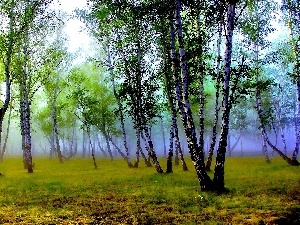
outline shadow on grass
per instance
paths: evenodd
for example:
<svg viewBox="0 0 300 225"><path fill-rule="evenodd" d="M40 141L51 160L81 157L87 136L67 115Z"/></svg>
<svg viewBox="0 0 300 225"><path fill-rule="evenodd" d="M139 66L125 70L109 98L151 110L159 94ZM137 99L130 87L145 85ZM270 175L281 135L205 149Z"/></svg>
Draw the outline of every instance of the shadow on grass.
<svg viewBox="0 0 300 225"><path fill-rule="evenodd" d="M300 208L294 208L289 211L285 213L279 218L274 220L274 224L281 225L299 225L300 223Z"/></svg>

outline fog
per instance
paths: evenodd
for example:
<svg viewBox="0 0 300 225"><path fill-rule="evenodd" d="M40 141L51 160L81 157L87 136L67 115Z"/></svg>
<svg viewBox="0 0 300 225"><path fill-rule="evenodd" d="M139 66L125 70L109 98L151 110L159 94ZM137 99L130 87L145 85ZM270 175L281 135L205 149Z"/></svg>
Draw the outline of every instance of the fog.
<svg viewBox="0 0 300 225"><path fill-rule="evenodd" d="M238 157L249 156L259 156L263 157L262 146L262 140L258 126L250 133L246 133L240 134L231 129L229 134L230 140L228 143L227 156L234 156ZM19 156L23 155L22 150L20 128L16 119L12 119L9 132L7 147L4 157ZM165 137L163 140L161 125L158 123L151 128L151 135L156 153L163 158L164 154L164 151L168 152L170 135L169 134L170 125L164 123L164 129ZM50 146L49 142L45 136L35 125L33 120L32 143L32 152L33 156L43 156L48 157L50 153ZM77 154L73 157L82 157L83 153L83 145L86 149L86 153L85 157L91 156L91 146L89 145L87 140L83 144L83 132L78 126L76 129ZM295 147L295 131L294 127L285 127L284 132L287 148L287 155L291 155ZM105 140L99 132L93 132L91 136L92 142L92 146L95 147L95 153L99 158L104 156L100 150L98 144L98 139L100 140L100 144L107 154L107 148ZM127 140L131 158L135 158L136 146L135 130L127 129ZM283 151L284 146L278 129L276 132L269 130L269 139L273 144ZM189 157L188 149L186 139L182 129L180 126L179 131L181 144L183 152L186 157ZM70 148L70 140L61 138L60 143L62 152L67 155ZM207 131L205 137L205 153L207 154L211 140L211 135L209 131ZM112 138L117 145L124 152L123 140L121 136ZM5 120L2 138L2 146L6 134L7 124L7 120ZM112 146L114 157L120 157L120 156L116 149ZM142 140L141 145L146 155L145 142ZM276 156L276 154L269 147L268 150L269 154ZM130 121L127 121L129 129L129 126ZM229 152L229 147L231 147L231 152ZM218 142L217 143L215 149L216 151Z"/></svg>

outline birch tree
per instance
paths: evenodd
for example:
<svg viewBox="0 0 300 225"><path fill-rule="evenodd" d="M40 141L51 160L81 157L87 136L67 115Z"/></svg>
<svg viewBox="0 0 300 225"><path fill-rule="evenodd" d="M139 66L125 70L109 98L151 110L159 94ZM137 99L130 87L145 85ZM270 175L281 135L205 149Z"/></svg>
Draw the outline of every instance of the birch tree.
<svg viewBox="0 0 300 225"><path fill-rule="evenodd" d="M19 83L20 91L20 116L22 139L22 148L24 152L24 164L29 173L33 173L33 168L31 150L31 139L30 116L30 107L32 96L36 87L31 86L31 82L36 82L32 76L37 73L38 69L33 69L32 64L34 60L38 61L39 60L43 61L43 59L38 59L39 56L32 57L32 31L39 35L44 31L43 35L48 34L42 25L44 21L50 18L50 13L47 9L52 1L24 1L20 2L14 1L9 1L5 3L10 7L4 8L4 12L8 12L7 16L8 18L8 25L7 36L1 39L3 45L7 47L7 51L2 52L6 52L5 59L6 94L6 99L1 109L0 121L3 121L3 117L6 111L10 99L11 91L11 84L14 79ZM18 55L13 53L18 50ZM51 21L48 20L52 26Z"/></svg>
<svg viewBox="0 0 300 225"><path fill-rule="evenodd" d="M293 55L293 67L292 76L296 84L297 88L297 96L298 100L297 105L298 110L297 113L297 119L296 142L295 149L293 153L292 159L296 161L299 150L300 138L300 128L299 130L300 124L300 15L299 13L300 9L300 5L299 1L293 0L283 0L282 3L282 7L283 11L286 15L286 23L289 29L290 33L290 41L289 41L292 49Z"/></svg>
<svg viewBox="0 0 300 225"><path fill-rule="evenodd" d="M270 158L267 151L267 143L271 148L272 150L276 152L287 162L292 165L298 165L298 162L288 157L280 150L276 146L272 144L269 138L267 133L266 126L272 118L272 110L267 110L263 108L262 97L262 90L266 90L270 92L271 86L273 82L271 78L263 77L266 62L269 63L271 62L265 59L261 52L262 49L265 49L268 44L266 40L265 41L266 35L273 29L267 26L263 27L261 26L271 19L269 14L266 14L266 11L272 9L272 2L265 2L261 3L258 1L253 1L251 6L249 8L249 15L253 15L251 23L256 25L254 26L250 26L244 23L245 32L250 40L250 42L253 47L253 51L254 57L251 59L253 64L253 68L251 73L255 76L255 90L256 108L258 115L259 120L263 146L265 157L266 162L270 162Z"/></svg>
<svg viewBox="0 0 300 225"><path fill-rule="evenodd" d="M177 0L170 8L170 40L171 52L172 66L173 76L176 93L177 102L180 112L183 124L184 129L186 136L190 155L195 167L199 182L202 190L212 190L213 186L212 181L205 171L204 154L203 149L200 149L197 140L195 127L192 113L189 100L188 79L188 73L187 64L183 40L182 26L181 11L181 2ZM176 26L178 42L179 50L179 55L180 59L178 63L177 57L176 40L175 26ZM181 81L177 76L179 68L181 72Z"/></svg>

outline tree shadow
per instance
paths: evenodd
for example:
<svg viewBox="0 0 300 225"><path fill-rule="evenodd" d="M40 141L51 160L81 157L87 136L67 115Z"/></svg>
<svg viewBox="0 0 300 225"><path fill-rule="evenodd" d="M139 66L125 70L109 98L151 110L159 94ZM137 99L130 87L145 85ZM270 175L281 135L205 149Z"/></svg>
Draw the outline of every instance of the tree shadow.
<svg viewBox="0 0 300 225"><path fill-rule="evenodd" d="M281 217L277 219L273 220L274 224L281 225L296 225L300 224L300 208L294 208L289 211L284 213L283 213Z"/></svg>

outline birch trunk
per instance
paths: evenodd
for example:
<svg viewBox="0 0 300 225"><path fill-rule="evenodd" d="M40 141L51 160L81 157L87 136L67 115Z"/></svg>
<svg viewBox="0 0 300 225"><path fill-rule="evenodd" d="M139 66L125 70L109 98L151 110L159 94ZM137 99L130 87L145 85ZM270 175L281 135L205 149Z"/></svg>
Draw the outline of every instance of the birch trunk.
<svg viewBox="0 0 300 225"><path fill-rule="evenodd" d="M76 130L76 119L74 119L74 123L72 129L72 134L70 146L70 150L68 159L69 159L74 156L76 155L77 151L77 140L76 135L77 137Z"/></svg>
<svg viewBox="0 0 300 225"><path fill-rule="evenodd" d="M236 147L240 141L242 136L241 133L236 140L232 147L230 147L230 154L232 154L232 152Z"/></svg>
<svg viewBox="0 0 300 225"><path fill-rule="evenodd" d="M156 152L155 152L152 140L151 139L151 135L150 137L149 131L147 127L148 126L144 126L144 130L143 128L145 135L146 139L148 143L149 150L148 154L149 152L149 157L150 157L152 161L155 166L155 168L158 174L159 173L163 173L163 171L157 158Z"/></svg>
<svg viewBox="0 0 300 225"><path fill-rule="evenodd" d="M127 163L130 168L133 167L133 166L130 160L129 150L127 142L127 138L125 126L123 113L122 106L120 99L117 93L116 88L114 76L113 71L113 63L112 63L110 50L108 44L107 51L107 58L109 70L110 75L113 88L113 92L115 97L117 101L119 117L120 117L121 126L123 138L123 143L125 150L127 159Z"/></svg>
<svg viewBox="0 0 300 225"><path fill-rule="evenodd" d="M27 38L27 33L25 36L23 49L24 59L22 71L22 75L21 73L19 78L20 98L20 116L21 130L22 140L23 158L24 166L28 171L28 173L33 173L33 169L31 147L32 147L31 142L30 116L30 106L28 80L29 78L27 64L28 59Z"/></svg>
<svg viewBox="0 0 300 225"><path fill-rule="evenodd" d="M138 167L139 163L140 154L141 148L140 133L138 129L136 129L136 160L134 166L136 168Z"/></svg>
<svg viewBox="0 0 300 225"><path fill-rule="evenodd" d="M212 133L212 137L209 149L208 156L206 164L206 170L209 171L210 171L213 154L215 148L217 136L217 127L219 119L219 113L220 109L219 105L220 85L220 78L221 80L220 74L221 54L222 31L223 24L221 23L219 23L218 37L217 46L218 55L216 69L216 73L217 77L216 82L215 104L214 122L213 124Z"/></svg>
<svg viewBox="0 0 300 225"><path fill-rule="evenodd" d="M175 105L174 96L171 85L171 79L170 75L166 72L164 74L164 78L167 96L169 105L171 112L172 118L172 122L169 133L169 146L167 158L167 164L166 173L171 173L173 172L172 165L172 161L174 153L174 142L175 134L174 136L175 126L177 126L176 121L173 120L176 119L176 114L177 114ZM167 56L164 57L167 58ZM167 64L166 61L165 64Z"/></svg>
<svg viewBox="0 0 300 225"><path fill-rule="evenodd" d="M106 142L107 150L109 154L111 161L113 161L114 160L110 145L109 140L108 134L106 132L102 133L104 134L104 137Z"/></svg>
<svg viewBox="0 0 300 225"><path fill-rule="evenodd" d="M256 99L256 104L258 116L260 121L260 125L263 138L268 144L271 148L271 149L277 153L289 164L295 166L299 166L300 164L297 160L288 158L288 157L275 146L269 141L265 127L264 122L263 124L262 106L258 99L257 101Z"/></svg>
<svg viewBox="0 0 300 225"><path fill-rule="evenodd" d="M20 125L21 133L22 147L23 159L24 169L28 169L28 166L26 162L25 149L26 138L25 131L25 114L24 116L25 109L23 97L23 93L22 88L23 90L21 83L19 85L20 97L19 101L20 113Z"/></svg>
<svg viewBox="0 0 300 225"><path fill-rule="evenodd" d="M199 84L200 94L199 99L200 97L199 110L199 147L204 153L204 111L205 105L204 86L204 70L205 68L203 60L201 60L200 72L199 79ZM199 54L200 59L204 58L203 57L203 46L202 46L200 51ZM200 41L202 45L204 44L202 40ZM198 19L197 22L198 23L199 23ZM203 37L205 35L204 33ZM199 36L201 35L200 33ZM200 28L199 29L200 31Z"/></svg>
<svg viewBox="0 0 300 225"><path fill-rule="evenodd" d="M97 169L98 168L97 165L95 155L95 150L91 140L90 132L88 129L87 134L88 134L89 144L92 151L91 153L93 161L94 168Z"/></svg>
<svg viewBox="0 0 300 225"><path fill-rule="evenodd" d="M205 170L204 156L203 149L200 149L198 145L194 123L190 106L188 92L188 82L189 84L187 65L185 52L184 47L182 31L181 8L181 4L179 0L176 0L176 4L174 10L174 16L177 32L178 39L180 60L181 74L182 86L177 77L178 60L177 59L175 40L175 34L174 23L172 19L170 22L171 50L172 68L177 100L177 102L180 112L188 144L189 152L195 168L200 186L202 190L212 190L212 182L210 178L207 174Z"/></svg>
<svg viewBox="0 0 300 225"><path fill-rule="evenodd" d="M101 143L98 135L97 134L97 139L98 147L102 153L104 157L107 157L107 155L102 146L101 147Z"/></svg>
<svg viewBox="0 0 300 225"><path fill-rule="evenodd" d="M108 137L109 141L110 141L117 151L126 162L128 163L127 158L127 157L122 151L115 143L112 139L112 138L109 134ZM127 165L131 168L133 166Z"/></svg>
<svg viewBox="0 0 300 225"><path fill-rule="evenodd" d="M177 122L177 115L176 113L174 120L175 125L174 127L175 143L175 147L176 151L175 156L175 165L178 165L179 165L179 161L177 164L176 163L176 155L177 157L178 158L178 154L181 161L183 171L188 171L188 168L184 158L183 152L181 147L181 143L180 142L178 129ZM179 160L177 159L177 160L178 162Z"/></svg>
<svg viewBox="0 0 300 225"><path fill-rule="evenodd" d="M292 160L296 160L299 152L300 138L300 43L299 39L300 35L300 15L299 10L300 6L299 1L285 1L288 11L288 24L290 32L290 37L295 61L295 65L293 69L294 76L296 77L297 93L297 97L298 99L297 104L298 108L296 120L296 139L295 148L293 152Z"/></svg>
<svg viewBox="0 0 300 225"><path fill-rule="evenodd" d="M175 147L175 152L174 163L175 165L179 165L179 149L180 147L180 151L181 150L181 146L179 145L179 148L176 147ZM175 146L178 146L176 144L175 144Z"/></svg>
<svg viewBox="0 0 300 225"><path fill-rule="evenodd" d="M152 167L150 153L150 149L148 141L145 136L143 132L141 132L141 137L144 142L146 151L147 151L148 155L148 156L147 158L142 150L141 152L142 156L144 159L145 163L147 166L148 167ZM150 138L151 140L151 137Z"/></svg>
<svg viewBox="0 0 300 225"><path fill-rule="evenodd" d="M181 161L183 171L187 171L188 169L187 165L185 161L183 153L181 148L181 144L179 138L177 122L177 115L175 106L173 104L172 111L172 124L170 130L170 146L168 154L167 163L167 168L166 173L170 173L173 172L172 167L173 148L174 140L175 138L175 165L179 165L179 156Z"/></svg>
<svg viewBox="0 0 300 225"><path fill-rule="evenodd" d="M5 84L5 97L4 102L0 109L0 147L1 145L2 133L4 116L8 108L10 103L11 93L11 83L12 85L10 66L11 68L11 62L13 54L14 40L14 35L13 37L14 30L13 23L14 25L13 14L14 2L12 1L10 6L9 7L9 17L8 15L9 21L9 29L8 31L9 35L9 39L7 45L7 49L4 60L4 64Z"/></svg>
<svg viewBox="0 0 300 225"><path fill-rule="evenodd" d="M254 43L255 60L255 64L256 68L255 67L256 73L256 84L257 82L256 91L256 107L258 115L260 121L260 125L262 140L262 149L263 153L265 156L265 160L268 164L270 161L270 160L267 149L267 137L264 124L263 123L263 115L261 99L261 94L259 84L259 51L257 43Z"/></svg>
<svg viewBox="0 0 300 225"><path fill-rule="evenodd" d="M280 113L277 114L279 128L280 130L280 135L282 142L284 150L284 154L287 155L287 147L285 138L284 131L280 116Z"/></svg>
<svg viewBox="0 0 300 225"><path fill-rule="evenodd" d="M214 182L214 187L216 191L221 192L225 190L224 177L224 168L226 152L228 132L229 132L229 122L231 105L229 101L229 96L231 67L231 63L233 40L234 23L235 15L235 11L236 3L230 3L227 10L226 44L225 55L225 63L223 81L223 87L222 94L223 92L222 107L222 124L219 144L217 152L215 168L214 177L213 184Z"/></svg>
<svg viewBox="0 0 300 225"><path fill-rule="evenodd" d="M56 79L56 84L53 91L52 102L51 116L52 124L52 133L54 141L55 151L56 152L60 163L64 163L63 162L64 157L61 151L60 143L59 138L58 126L57 119L57 107L58 89L59 75L57 70Z"/></svg>
<svg viewBox="0 0 300 225"><path fill-rule="evenodd" d="M53 109L54 113L53 115L54 117L52 118L53 122L53 128L54 136L55 150L56 152L60 163L63 163L63 155L61 151L60 143L58 133L57 120L56 113L56 109L57 108Z"/></svg>
<svg viewBox="0 0 300 225"><path fill-rule="evenodd" d="M25 151L25 157L28 170L28 173L33 173L32 153L31 133L30 118L30 103L28 99L28 94L27 92L25 99L25 134L26 138Z"/></svg>
<svg viewBox="0 0 300 225"><path fill-rule="evenodd" d="M149 160L149 157L146 157L146 156L141 146L139 153L140 151L140 155L141 154L145 164L147 167L152 167L152 166Z"/></svg>
<svg viewBox="0 0 300 225"><path fill-rule="evenodd" d="M172 123L169 134L170 135L169 140L169 147L167 159L167 164L166 173L171 173L173 172L172 165L173 152L174 140L174 127Z"/></svg>
<svg viewBox="0 0 300 225"><path fill-rule="evenodd" d="M10 128L11 119L12 107L12 103L10 103L8 118L7 126L6 131L6 133L4 141L1 152L0 157L0 163L3 162L4 158L4 155L6 151L9 134ZM1 139L0 141L1 144ZM1 134L0 137L1 138Z"/></svg>
<svg viewBox="0 0 300 225"><path fill-rule="evenodd" d="M160 126L161 131L162 135L163 143L163 149L164 155L166 158L167 154L166 144L165 135L165 131L164 127L163 120L164 119L160 118L160 123L161 121Z"/></svg>
<svg viewBox="0 0 300 225"><path fill-rule="evenodd" d="M296 160L299 152L300 138L300 65L298 65L299 68L297 80L297 89L298 105L297 103L298 108L297 113L296 122L297 126L296 124L297 131L296 136L296 142L294 152L293 150L292 160ZM299 54L300 56L300 53Z"/></svg>
<svg viewBox="0 0 300 225"><path fill-rule="evenodd" d="M263 120L263 116L262 111L263 113L262 107L260 93L258 85L257 84L256 101L256 107L260 123L260 127L262 135L263 141L267 143L271 148L272 150L276 152L289 164L295 166L299 166L300 164L298 161L292 158L292 159L289 158L275 146L269 141ZM265 155L267 163L269 158L267 155Z"/></svg>
<svg viewBox="0 0 300 225"><path fill-rule="evenodd" d="M85 131L86 130L82 129L82 141L83 139L82 144L82 158L85 158L86 152L86 144L85 146L86 138Z"/></svg>
<svg viewBox="0 0 300 225"><path fill-rule="evenodd" d="M199 121L199 130L200 128L199 137L199 148L203 150L204 152L204 110L205 104L204 87L204 77L202 73L201 73L199 82L200 86L200 98Z"/></svg>
<svg viewBox="0 0 300 225"><path fill-rule="evenodd" d="M51 134L49 138L48 139L50 146L50 157L48 158L53 159L51 158L55 157L55 148L54 139L53 132L51 132Z"/></svg>

